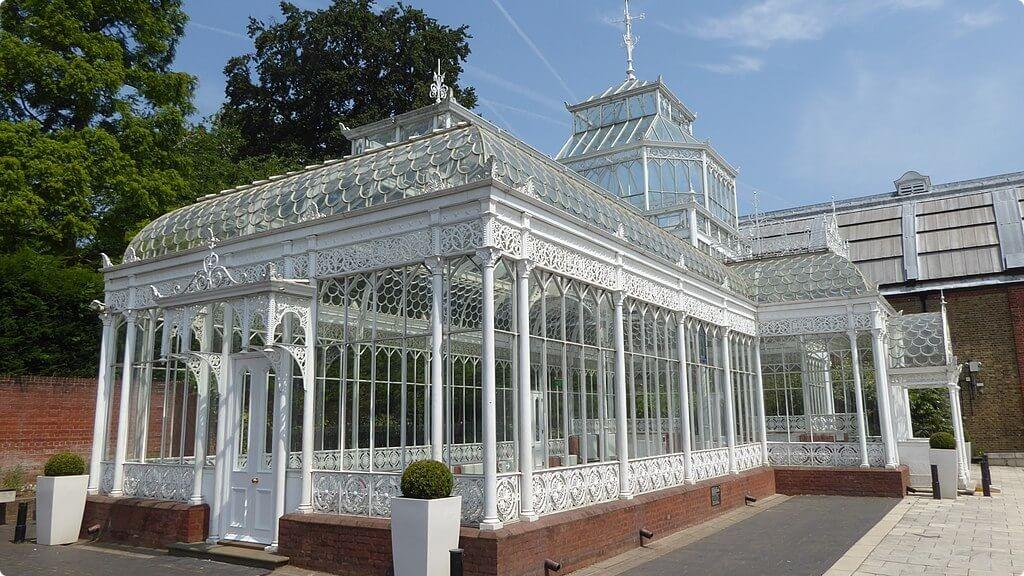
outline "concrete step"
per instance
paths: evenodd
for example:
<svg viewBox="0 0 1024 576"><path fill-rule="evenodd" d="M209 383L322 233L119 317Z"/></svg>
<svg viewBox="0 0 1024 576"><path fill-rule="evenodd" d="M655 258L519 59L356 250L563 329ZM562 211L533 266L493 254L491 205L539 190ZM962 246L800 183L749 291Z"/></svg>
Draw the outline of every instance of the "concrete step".
<svg viewBox="0 0 1024 576"><path fill-rule="evenodd" d="M191 557L270 570L274 570L285 565L289 562L289 557L265 552L262 547L248 546L241 546L232 544L186 543L178 543L168 546L169 555Z"/></svg>

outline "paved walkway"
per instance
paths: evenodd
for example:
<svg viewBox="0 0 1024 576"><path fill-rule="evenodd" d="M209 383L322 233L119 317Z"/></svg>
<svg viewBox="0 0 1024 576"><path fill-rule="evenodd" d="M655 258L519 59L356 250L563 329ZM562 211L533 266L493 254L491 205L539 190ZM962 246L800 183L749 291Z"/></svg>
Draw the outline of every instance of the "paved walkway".
<svg viewBox="0 0 1024 576"><path fill-rule="evenodd" d="M904 499L874 528L859 541L826 573L830 576L876 575L897 576L911 574L962 576L1024 575L1024 468L992 467L993 484L1001 490L988 499L980 495L962 496L955 500L934 500L929 496L915 496ZM975 466L972 477L980 480L980 470Z"/></svg>
<svg viewBox="0 0 1024 576"><path fill-rule="evenodd" d="M327 576L319 573L288 567L272 572L262 569L238 566L198 559L170 556L161 550L92 544L81 541L75 544L62 546L40 546L31 541L34 536L33 525L29 526L28 534L30 541L19 544L12 543L14 529L12 525L0 526L0 576L54 576L58 575L91 576L109 576L113 574L133 574L159 576L177 576L206 575L229 576Z"/></svg>
<svg viewBox="0 0 1024 576"><path fill-rule="evenodd" d="M621 575L633 576L722 575L798 575L819 576L898 503L897 499L806 496L790 497L776 496L762 501L755 506L737 509L709 522L655 541L646 548L637 549L577 572L572 576Z"/></svg>

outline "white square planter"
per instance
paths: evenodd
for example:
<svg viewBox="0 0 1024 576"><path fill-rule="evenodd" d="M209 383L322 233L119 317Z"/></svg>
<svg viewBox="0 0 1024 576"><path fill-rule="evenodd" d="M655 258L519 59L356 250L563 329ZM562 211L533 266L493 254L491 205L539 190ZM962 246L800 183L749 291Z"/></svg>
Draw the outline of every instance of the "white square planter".
<svg viewBox="0 0 1024 576"><path fill-rule="evenodd" d="M391 499L391 528L392 550L395 576L450 576L450 550L458 548L461 514L461 495L445 498L426 500L396 497Z"/></svg>
<svg viewBox="0 0 1024 576"><path fill-rule="evenodd" d="M37 476L36 495L36 540L39 545L58 545L72 543L78 540L80 530L83 518L88 480L88 475L57 477Z"/></svg>
<svg viewBox="0 0 1024 576"><path fill-rule="evenodd" d="M929 449L929 456L930 464L937 465L941 497L944 499L954 499L957 497L958 485L958 459L957 451L953 449Z"/></svg>

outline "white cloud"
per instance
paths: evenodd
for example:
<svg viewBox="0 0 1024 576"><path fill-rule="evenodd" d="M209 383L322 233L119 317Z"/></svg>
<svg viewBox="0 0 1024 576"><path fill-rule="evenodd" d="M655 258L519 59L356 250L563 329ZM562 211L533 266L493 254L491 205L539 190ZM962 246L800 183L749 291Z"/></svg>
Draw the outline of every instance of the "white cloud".
<svg viewBox="0 0 1024 576"><path fill-rule="evenodd" d="M974 12L964 12L957 18L957 22L960 27L961 32L969 32L990 27L996 24L1002 20L1002 16L998 9L994 4L986 9Z"/></svg>
<svg viewBox="0 0 1024 576"><path fill-rule="evenodd" d="M214 26L209 25L194 21L189 21L188 26L230 37L247 41L250 41L249 37L242 33Z"/></svg>
<svg viewBox="0 0 1024 576"><path fill-rule="evenodd" d="M1021 115L1020 93L1024 93L1024 72L995 66L968 70L954 78L917 71L880 73L856 64L841 82L806 96L794 128L792 145L783 162L802 188L820 191L820 198L804 198L799 201L820 200L833 193L840 197L889 191L892 180L911 168L931 175L936 183L1020 169L1019 146L1024 139L1024 123L1007 121Z"/></svg>
<svg viewBox="0 0 1024 576"><path fill-rule="evenodd" d="M751 56L741 55L733 55L727 62L701 64L700 67L715 73L725 75L740 75L749 73L758 72L763 68L763 60Z"/></svg>
<svg viewBox="0 0 1024 576"><path fill-rule="evenodd" d="M558 113L565 113L565 109L564 104L549 96L528 87L519 82L512 81L504 77L467 63L464 67L468 75L472 77L481 79L494 85L507 92L511 92L544 106Z"/></svg>
<svg viewBox="0 0 1024 576"><path fill-rule="evenodd" d="M686 32L701 38L728 41L756 48L766 48L778 43L816 40L821 38L832 28L861 20L870 15L883 11L893 11L934 8L942 4L942 0L861 0L853 2L810 0L759 0L724 16L705 18L698 23L682 28L664 25L667 29Z"/></svg>
<svg viewBox="0 0 1024 576"><path fill-rule="evenodd" d="M574 103L577 99L565 80L549 61L545 55L526 33L499 0L493 0L491 1L513 29L528 46L535 55L545 66L548 70L556 79L569 97Z"/></svg>

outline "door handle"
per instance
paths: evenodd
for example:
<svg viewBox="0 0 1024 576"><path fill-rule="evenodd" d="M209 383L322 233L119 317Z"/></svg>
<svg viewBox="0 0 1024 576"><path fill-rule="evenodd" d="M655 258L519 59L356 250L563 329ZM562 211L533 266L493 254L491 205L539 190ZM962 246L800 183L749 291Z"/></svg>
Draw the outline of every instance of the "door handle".
<svg viewBox="0 0 1024 576"><path fill-rule="evenodd" d="M260 480L258 477L252 477L251 480L251 484L255 485L259 484Z"/></svg>

